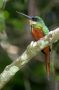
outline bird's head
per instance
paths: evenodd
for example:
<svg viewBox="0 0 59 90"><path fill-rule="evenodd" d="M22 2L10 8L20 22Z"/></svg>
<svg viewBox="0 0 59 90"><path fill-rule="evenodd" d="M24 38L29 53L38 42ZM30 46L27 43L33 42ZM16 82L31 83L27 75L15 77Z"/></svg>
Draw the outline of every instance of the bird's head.
<svg viewBox="0 0 59 90"><path fill-rule="evenodd" d="M44 24L44 23L41 17L37 16L32 16L30 20L29 18L30 25L34 25L38 24L41 25L39 24Z"/></svg>
<svg viewBox="0 0 59 90"><path fill-rule="evenodd" d="M45 24L42 18L38 16L29 16L23 13L18 12L17 10L16 12L21 15L26 17L29 21L30 24L32 28L38 28L42 29L46 36L48 34L49 30Z"/></svg>
<svg viewBox="0 0 59 90"><path fill-rule="evenodd" d="M37 16L29 16L23 13L17 12L18 13L24 16L28 19L29 19L29 22L32 27L32 25L35 26L40 26L44 25L44 22L41 17Z"/></svg>

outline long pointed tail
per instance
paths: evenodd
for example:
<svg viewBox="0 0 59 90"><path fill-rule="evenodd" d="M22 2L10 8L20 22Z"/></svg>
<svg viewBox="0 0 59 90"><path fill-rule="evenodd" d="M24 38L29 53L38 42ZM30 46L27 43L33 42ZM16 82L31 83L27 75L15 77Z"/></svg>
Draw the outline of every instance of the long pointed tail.
<svg viewBox="0 0 59 90"><path fill-rule="evenodd" d="M50 77L50 49L49 48L51 47L47 46L49 47L44 48L45 58L46 70L47 74L47 78L49 81Z"/></svg>
<svg viewBox="0 0 59 90"><path fill-rule="evenodd" d="M46 66L47 78L49 81L50 77L50 53L47 53L45 56L45 60Z"/></svg>

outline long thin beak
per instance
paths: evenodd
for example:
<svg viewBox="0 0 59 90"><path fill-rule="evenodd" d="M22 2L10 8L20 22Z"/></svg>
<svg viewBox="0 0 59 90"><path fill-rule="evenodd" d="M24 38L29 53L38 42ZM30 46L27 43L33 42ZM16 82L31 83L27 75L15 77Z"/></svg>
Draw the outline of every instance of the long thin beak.
<svg viewBox="0 0 59 90"><path fill-rule="evenodd" d="M29 19L32 19L31 16L29 16L23 13L16 11L17 13L24 16Z"/></svg>

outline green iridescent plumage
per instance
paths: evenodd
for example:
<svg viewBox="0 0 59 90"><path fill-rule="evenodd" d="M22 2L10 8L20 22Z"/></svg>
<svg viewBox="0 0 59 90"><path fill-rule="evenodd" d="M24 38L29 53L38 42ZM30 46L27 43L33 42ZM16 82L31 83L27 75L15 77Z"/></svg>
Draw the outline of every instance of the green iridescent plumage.
<svg viewBox="0 0 59 90"><path fill-rule="evenodd" d="M46 36L49 32L49 30L42 19L43 18L41 18L37 16L34 17L38 19L36 23L37 24L32 24L34 28L42 28L42 30Z"/></svg>

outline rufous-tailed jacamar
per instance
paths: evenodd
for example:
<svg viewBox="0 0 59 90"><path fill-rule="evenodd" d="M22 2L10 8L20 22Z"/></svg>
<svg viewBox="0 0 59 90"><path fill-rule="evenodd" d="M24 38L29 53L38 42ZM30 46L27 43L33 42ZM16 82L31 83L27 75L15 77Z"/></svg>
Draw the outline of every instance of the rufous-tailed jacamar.
<svg viewBox="0 0 59 90"><path fill-rule="evenodd" d="M23 15L28 18L30 23L31 29L31 33L35 41L39 40L49 33L49 30L45 24L41 17L35 16L29 16L25 14L18 12L16 13L18 13L22 15ZM42 50L44 52L45 56L45 61L47 74L48 80L50 77L50 47L48 46L46 47Z"/></svg>

